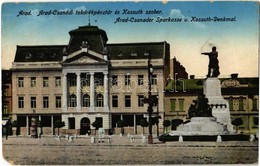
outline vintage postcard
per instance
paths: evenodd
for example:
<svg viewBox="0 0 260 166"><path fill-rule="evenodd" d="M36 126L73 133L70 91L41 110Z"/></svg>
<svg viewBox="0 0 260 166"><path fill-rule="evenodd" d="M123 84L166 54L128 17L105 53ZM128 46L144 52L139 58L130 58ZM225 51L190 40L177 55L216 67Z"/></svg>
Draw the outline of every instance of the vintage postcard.
<svg viewBox="0 0 260 166"><path fill-rule="evenodd" d="M258 164L259 70L259 1L164 1L123 1L47 2L3 2L1 8L1 30L2 128L2 164L23 165L126 165L233 164Z"/></svg>

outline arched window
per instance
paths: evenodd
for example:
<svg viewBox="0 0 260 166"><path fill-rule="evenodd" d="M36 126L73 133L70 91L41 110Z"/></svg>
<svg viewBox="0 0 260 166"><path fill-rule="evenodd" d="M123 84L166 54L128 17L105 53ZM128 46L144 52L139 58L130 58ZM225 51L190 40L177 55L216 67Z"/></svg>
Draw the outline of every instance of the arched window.
<svg viewBox="0 0 260 166"><path fill-rule="evenodd" d="M98 94L96 97L96 107L103 107L103 95L102 94Z"/></svg>
<svg viewBox="0 0 260 166"><path fill-rule="evenodd" d="M76 95L72 94L71 96L70 94L70 102L69 105L70 103L69 107L76 107L77 104L77 100Z"/></svg>
<svg viewBox="0 0 260 166"><path fill-rule="evenodd" d="M83 97L83 107L90 107L90 96L87 94L86 93Z"/></svg>

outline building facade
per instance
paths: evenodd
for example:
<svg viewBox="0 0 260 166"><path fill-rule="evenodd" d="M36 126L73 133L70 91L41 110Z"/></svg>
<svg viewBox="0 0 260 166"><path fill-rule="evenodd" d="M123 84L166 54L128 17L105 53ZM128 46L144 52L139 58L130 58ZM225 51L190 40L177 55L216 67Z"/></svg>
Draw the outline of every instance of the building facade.
<svg viewBox="0 0 260 166"><path fill-rule="evenodd" d="M13 94L13 110L12 119L18 121L21 126L21 134L26 135L30 135L31 120L34 115L42 122L43 130L43 134L55 134L54 123L57 119L65 122L65 127L63 127L63 132L69 134L89 134L95 129L91 124L97 120L102 122L102 126L107 133L117 127L117 121L122 118L130 129L129 132L133 134L139 133L138 126L140 119L147 116L147 104L144 104L144 98L148 96L148 79L147 64L148 54L151 54L154 71L151 79L152 89L152 94L158 96L159 104L155 105L154 109L162 118L164 111L164 92L165 82L169 73L169 56L170 58L169 46L168 42L128 43L113 44L107 43L108 39L105 31L95 26L82 26L69 32L70 36L69 45L30 46L18 46L12 68ZM164 119L160 119L161 124Z"/></svg>
<svg viewBox="0 0 260 166"><path fill-rule="evenodd" d="M12 111L12 74L10 70L3 70L1 71L2 77L2 118L5 119L9 119L11 117Z"/></svg>
<svg viewBox="0 0 260 166"><path fill-rule="evenodd" d="M237 118L241 118L243 122L243 125L238 126L239 130L238 132L249 133L255 133L259 127L254 122L254 118L258 118L259 110L259 78L238 78L237 75L231 75L231 78L220 78L222 95L229 103L230 112L231 116L231 120ZM199 93L203 93L203 87L204 79L187 79L179 81L173 80L168 84L166 88L165 99L166 112L165 113L165 119L172 121L172 129L175 130L176 128L175 119L180 119L185 122L190 119L187 117L189 108L193 101L197 99Z"/></svg>

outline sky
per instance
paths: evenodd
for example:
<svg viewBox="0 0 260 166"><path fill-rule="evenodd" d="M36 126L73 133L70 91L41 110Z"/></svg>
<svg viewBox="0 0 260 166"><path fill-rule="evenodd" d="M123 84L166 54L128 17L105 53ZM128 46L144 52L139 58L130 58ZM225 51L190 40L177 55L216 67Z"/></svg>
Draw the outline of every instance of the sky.
<svg viewBox="0 0 260 166"><path fill-rule="evenodd" d="M175 57L186 69L189 75L195 75L195 77L205 77L207 73L208 57L200 54L203 52L210 52L213 45L217 47L220 70L220 77L227 77L234 73L238 73L240 77L254 77L258 76L258 53L259 29L258 25L259 21L259 9L258 2L178 2L171 1L166 3L160 2L114 2L54 2L34 3L30 2L24 3L3 3L1 10L1 56L2 68L7 69L11 68L14 58L17 45L61 45L68 44L69 40L69 31L88 24L94 25L106 31L108 38L108 43L128 43L151 42L160 42L165 41L170 44L171 58ZM131 18L142 19L149 18L154 20L151 22L119 22L115 23L118 18L123 19ZM191 19L195 17L201 19L212 18L232 18L236 21L203 21L195 22ZM38 15L41 10L46 12L55 10L63 12L72 11L71 15ZM77 15L75 11L88 11L92 10L111 11L110 14L94 14ZM157 18L161 19L174 18L182 19L182 22L156 22ZM139 14L123 14L124 9L137 12ZM30 13L30 15L18 15L21 11ZM145 14L150 11L157 11L153 14ZM115 13L117 9L120 13Z"/></svg>

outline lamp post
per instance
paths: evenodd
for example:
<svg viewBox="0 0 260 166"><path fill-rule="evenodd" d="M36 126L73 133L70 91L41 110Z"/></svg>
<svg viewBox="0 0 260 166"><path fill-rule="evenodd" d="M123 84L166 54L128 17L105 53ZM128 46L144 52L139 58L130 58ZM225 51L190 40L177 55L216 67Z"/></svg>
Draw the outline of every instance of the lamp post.
<svg viewBox="0 0 260 166"><path fill-rule="evenodd" d="M152 109L153 105L153 102L151 94L151 79L153 71L153 67L151 63L151 56L150 52L144 54L147 55L148 55L148 108L147 112L148 110L149 120L149 131L148 140L148 144L153 144L152 127L152 119L153 107Z"/></svg>

